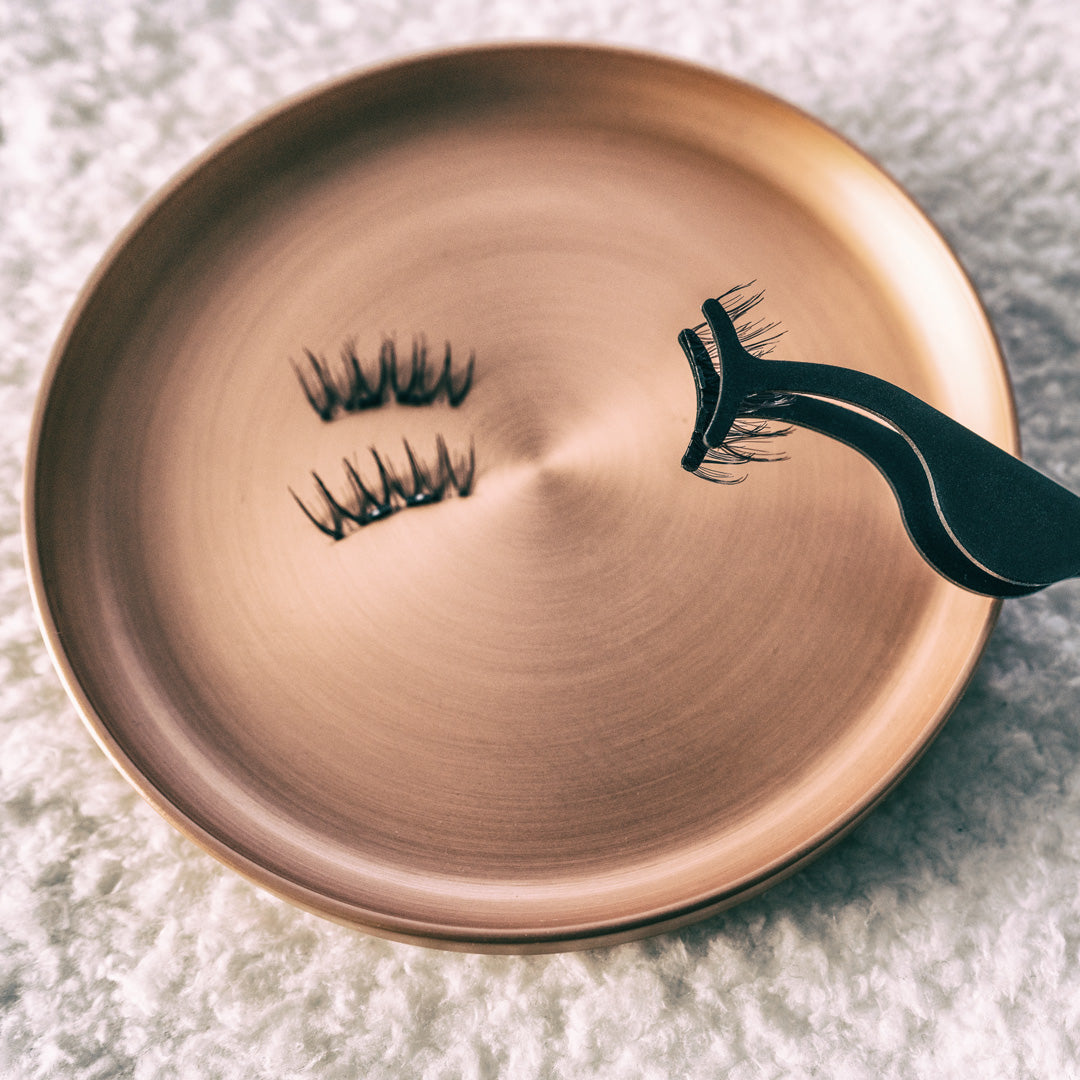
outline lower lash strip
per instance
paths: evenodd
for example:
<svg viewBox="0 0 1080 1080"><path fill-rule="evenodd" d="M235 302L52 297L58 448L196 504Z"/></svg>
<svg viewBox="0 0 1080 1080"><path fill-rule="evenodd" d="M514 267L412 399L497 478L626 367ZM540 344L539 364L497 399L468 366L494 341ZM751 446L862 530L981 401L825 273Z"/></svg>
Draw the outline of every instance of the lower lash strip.
<svg viewBox="0 0 1080 1080"><path fill-rule="evenodd" d="M701 462L694 471L695 475L716 483L730 485L741 483L746 479L745 474L736 475L726 471L724 466L743 465L751 462L784 460L786 456L783 452L769 449L774 440L791 433L792 427L775 424L771 419L737 419L732 425L729 434L720 447L706 448ZM788 403L788 399L777 396L774 406L779 407ZM754 413L748 411L744 415L753 417Z"/></svg>
<svg viewBox="0 0 1080 1080"><path fill-rule="evenodd" d="M454 459L442 436L437 436L435 462L433 466L419 459L408 442L403 440L407 466L399 471L373 447L369 450L377 477L376 482L364 478L357 463L344 458L345 492L335 495L318 473L312 473L317 495L315 506L310 506L290 488L290 493L306 517L322 532L336 541L365 526L393 515L401 510L439 502L451 494L466 498L473 491L476 471L475 448L471 443L467 453Z"/></svg>
<svg viewBox="0 0 1080 1080"><path fill-rule="evenodd" d="M416 406L432 404L443 395L453 408L461 404L471 389L475 367L475 353L471 353L463 372L455 369L450 342L446 343L442 362L430 363L426 340L421 336L413 339L409 360L400 359L393 338L383 338L373 372L367 372L357 353L354 341L346 342L342 347L338 364L333 364L325 357L305 348L305 363L292 365L308 402L321 419L328 422L343 414L379 407L394 398L399 404Z"/></svg>

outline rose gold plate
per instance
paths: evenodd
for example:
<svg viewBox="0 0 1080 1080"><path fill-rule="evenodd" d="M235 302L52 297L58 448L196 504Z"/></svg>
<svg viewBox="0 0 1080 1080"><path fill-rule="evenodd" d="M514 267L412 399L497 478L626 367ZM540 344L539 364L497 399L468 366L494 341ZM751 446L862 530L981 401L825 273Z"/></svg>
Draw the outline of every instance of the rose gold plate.
<svg viewBox="0 0 1080 1080"><path fill-rule="evenodd" d="M788 462L753 466L744 484L718 488L679 470L696 406L692 379L675 339L706 297L753 278L767 290L762 315L783 321L782 356L860 367L898 382L1010 450L1017 445L1008 380L978 299L941 238L895 184L847 143L786 104L717 74L647 55L566 45L458 50L360 73L296 99L251 123L197 162L143 211L90 281L57 346L35 420L26 499L27 558L44 632L66 685L98 741L139 791L178 828L256 883L308 909L389 937L454 948L529 952L620 940L683 924L747 897L804 862L858 820L915 761L964 690L998 608L939 579L911 549L885 481L854 452L806 431L788 437ZM306 346L333 359L346 338L371 360L385 332L407 347L414 333L477 356L476 381L461 407L389 405L324 424L306 402L291 364ZM455 450L476 442L475 493L405 510L335 543L304 518L289 491L314 498L312 470L339 488L346 454L370 471L370 446L401 467L403 438L430 461L437 433Z"/></svg>

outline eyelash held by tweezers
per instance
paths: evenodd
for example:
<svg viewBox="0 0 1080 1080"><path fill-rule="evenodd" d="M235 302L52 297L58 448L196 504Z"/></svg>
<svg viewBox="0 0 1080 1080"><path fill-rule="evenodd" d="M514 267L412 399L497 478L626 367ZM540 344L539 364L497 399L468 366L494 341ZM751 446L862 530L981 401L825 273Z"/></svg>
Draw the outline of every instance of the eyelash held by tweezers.
<svg viewBox="0 0 1080 1080"><path fill-rule="evenodd" d="M453 461L442 435L436 437L436 462L434 469L419 460L408 442L403 440L408 467L404 475L384 459L375 448L369 449L380 478L373 488L362 477L356 464L347 458L343 462L348 488L344 497L335 496L317 473L312 473L322 506L313 511L290 487L290 493L305 515L319 530L336 541L373 522L388 517L402 509L436 503L452 493L465 498L473 492L475 477L475 446L471 443L467 454Z"/></svg>
<svg viewBox="0 0 1080 1080"><path fill-rule="evenodd" d="M413 339L409 363L399 365L396 344L392 338L384 338L380 346L375 375L369 377L358 357L353 340L342 345L337 372L333 371L328 360L308 349L304 350L308 372L294 361L293 367L308 402L322 420L329 421L342 414L378 407L393 397L400 404L416 406L432 404L442 393L453 408L460 405L471 389L475 367L475 352L471 353L463 374L455 378L450 342L446 342L443 363L429 368L427 341L421 336Z"/></svg>
<svg viewBox="0 0 1080 1080"><path fill-rule="evenodd" d="M723 311L735 342L727 341L725 350L717 339L710 321L681 332L679 341L690 363L698 393L698 414L693 434L682 462L682 468L714 483L735 484L743 481L745 476L729 472L721 466L742 465L757 461L781 461L787 456L771 448L776 439L790 433L791 427L774 424L778 410L791 403L792 397L779 393L751 393L739 398L721 442L714 446L705 442L705 432L719 404L722 390L734 384L732 373L724 382L724 360L732 364L731 353L741 351L758 360L764 360L771 355L777 342L784 334L778 323L745 318L763 300L764 292L752 292L753 282L732 288L711 302Z"/></svg>

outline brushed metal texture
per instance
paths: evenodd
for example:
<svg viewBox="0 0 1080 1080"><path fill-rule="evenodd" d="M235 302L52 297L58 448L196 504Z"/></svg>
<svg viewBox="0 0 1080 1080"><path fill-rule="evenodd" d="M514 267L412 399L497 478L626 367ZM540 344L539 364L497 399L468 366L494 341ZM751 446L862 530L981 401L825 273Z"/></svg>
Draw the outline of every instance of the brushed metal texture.
<svg viewBox="0 0 1080 1080"><path fill-rule="evenodd" d="M970 285L940 236L894 182L849 144L789 105L716 73L641 53L575 46L519 45L449 51L359 73L286 102L215 146L148 205L96 271L58 341L34 421L25 504L28 565L43 630L63 680L98 742L143 795L183 832L263 887L320 914L393 938L451 948L529 952L616 941L679 925L751 895L801 864L863 816L924 750L965 688L999 606L942 581L910 547L886 484L860 455L808 431L787 437L788 462L757 467L746 483L720 490L679 470L694 415L694 389L675 338L706 298L751 277L767 288L765 311L786 327L779 354L867 370L898 383L1009 450L1017 445L1011 394L994 338ZM331 357L346 339L373 358L385 333L405 344L415 332L477 358L475 382L461 407L387 405L324 424L304 399L291 364L306 347ZM402 440L429 455L439 434L454 448L476 441L476 487L470 496L405 510L335 542L312 526L290 497L372 447L402 465Z"/></svg>

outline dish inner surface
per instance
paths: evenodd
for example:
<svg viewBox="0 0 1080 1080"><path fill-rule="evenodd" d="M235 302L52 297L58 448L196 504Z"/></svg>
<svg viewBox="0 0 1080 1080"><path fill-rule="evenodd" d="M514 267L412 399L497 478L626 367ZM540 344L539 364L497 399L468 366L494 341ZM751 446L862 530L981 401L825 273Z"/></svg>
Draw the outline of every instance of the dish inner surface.
<svg viewBox="0 0 1080 1080"><path fill-rule="evenodd" d="M935 577L911 549L885 481L858 455L809 432L787 437L788 462L751 468L745 484L721 489L681 472L678 462L693 424L694 388L675 338L706 298L751 277L767 288L762 314L785 325L778 355L862 367L900 383L1000 441L1008 438L1007 400L978 311L936 238L868 165L805 121L789 160L739 133L796 123L774 103L736 93L695 142L660 106L676 92L692 105L706 91L664 76L654 96L616 71L583 88L585 116L566 105L575 88L525 81L504 102L450 89L430 109L364 113L363 83L356 83L356 123L260 167L258 128L247 158L218 156L231 198L211 201L198 173L131 242L132 272L106 277L58 371L42 440L37 518L45 577L64 651L106 740L155 798L252 868L337 903L401 918L460 926L561 926L638 916L732 890L805 851L880 789L929 737L982 639L991 606ZM389 405L324 424L305 401L292 366L308 347L331 361L348 338L370 365L385 333L406 353L416 333L463 361L476 351L476 382L461 407ZM436 434L456 453L476 442L475 493L399 513L335 543L304 519L289 489L315 507L314 469L333 491L345 491L344 456L377 484L370 446L401 469L405 438L421 459L434 462ZM950 330L912 299L914 275L949 313ZM957 359L949 334L976 343ZM893 233L911 248L895 263Z"/></svg>

